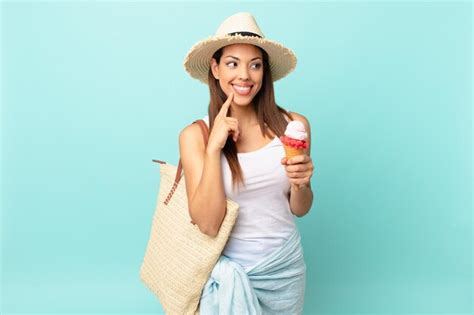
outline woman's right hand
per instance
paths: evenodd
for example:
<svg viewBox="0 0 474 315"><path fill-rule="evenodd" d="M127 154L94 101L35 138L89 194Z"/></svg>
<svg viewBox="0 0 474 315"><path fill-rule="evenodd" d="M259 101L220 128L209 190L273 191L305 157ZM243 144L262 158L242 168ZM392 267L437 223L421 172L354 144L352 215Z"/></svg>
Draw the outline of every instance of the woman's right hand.
<svg viewBox="0 0 474 315"><path fill-rule="evenodd" d="M209 137L207 148L207 152L214 152L222 150L230 134L235 142L237 142L240 135L240 130L237 119L232 117L227 117L228 111L234 96L235 95L231 92L228 97L226 101L222 106L214 121L213 127Z"/></svg>

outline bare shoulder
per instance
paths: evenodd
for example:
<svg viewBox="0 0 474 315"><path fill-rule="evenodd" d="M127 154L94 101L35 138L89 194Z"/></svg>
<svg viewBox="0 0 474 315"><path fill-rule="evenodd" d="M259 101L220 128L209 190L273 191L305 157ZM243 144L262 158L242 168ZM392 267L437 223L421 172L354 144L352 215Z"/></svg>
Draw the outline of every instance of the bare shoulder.
<svg viewBox="0 0 474 315"><path fill-rule="evenodd" d="M197 122L189 125L182 129L179 135L179 139L180 149L181 153L186 153L190 151L196 152L197 150L204 151L204 143L201 130Z"/></svg>
<svg viewBox="0 0 474 315"><path fill-rule="evenodd" d="M198 125L194 123L195 124L190 124L182 129L179 136L180 140L180 141L184 141L195 140L201 133L200 128Z"/></svg>

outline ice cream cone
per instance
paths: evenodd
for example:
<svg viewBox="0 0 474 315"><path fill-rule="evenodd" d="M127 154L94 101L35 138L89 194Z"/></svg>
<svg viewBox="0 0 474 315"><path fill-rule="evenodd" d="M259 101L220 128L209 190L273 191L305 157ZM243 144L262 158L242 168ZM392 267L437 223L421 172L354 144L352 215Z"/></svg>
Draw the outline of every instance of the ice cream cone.
<svg viewBox="0 0 474 315"><path fill-rule="evenodd" d="M295 148L291 146L284 145L285 154L287 159L288 160L295 156L300 155L301 155L304 153L303 149ZM291 184L294 186L295 190L299 190L299 186L295 184L296 185Z"/></svg>
<svg viewBox="0 0 474 315"><path fill-rule="evenodd" d="M300 148L295 148L291 146L285 145L284 146L285 154L287 158L288 159L289 159L295 156L304 154L304 150Z"/></svg>
<svg viewBox="0 0 474 315"><path fill-rule="evenodd" d="M294 120L289 122L284 133L284 136L281 136L280 139L283 144L287 161L296 156L304 154L304 150L308 148L308 144L306 143L307 135L304 124L301 121ZM300 188L298 184L291 183L292 187L296 190Z"/></svg>

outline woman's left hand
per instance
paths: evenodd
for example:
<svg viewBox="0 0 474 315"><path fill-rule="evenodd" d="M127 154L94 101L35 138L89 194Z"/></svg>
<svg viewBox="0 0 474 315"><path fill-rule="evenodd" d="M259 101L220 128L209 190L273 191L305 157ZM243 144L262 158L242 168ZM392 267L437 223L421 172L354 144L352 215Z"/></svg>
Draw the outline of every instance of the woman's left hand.
<svg viewBox="0 0 474 315"><path fill-rule="evenodd" d="M281 164L285 166L286 173L292 186L295 186L296 190L301 186L309 186L310 180L313 175L314 167L311 157L305 154L301 155L295 156L288 160L286 157L282 158Z"/></svg>

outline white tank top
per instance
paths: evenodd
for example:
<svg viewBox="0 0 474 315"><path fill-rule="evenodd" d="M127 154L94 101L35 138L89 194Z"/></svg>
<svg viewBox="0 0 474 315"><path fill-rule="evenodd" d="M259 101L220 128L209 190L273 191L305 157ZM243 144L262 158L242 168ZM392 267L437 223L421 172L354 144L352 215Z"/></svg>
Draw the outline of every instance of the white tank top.
<svg viewBox="0 0 474 315"><path fill-rule="evenodd" d="M241 186L239 190L233 191L231 171L225 155L221 152L221 165L223 177L223 182L226 196L240 205L239 214L237 220L222 254L241 265L247 271L271 253L281 247L296 228L294 216L291 212L288 199L290 188L290 184L283 165L279 162L285 155L283 145L277 136L270 143L255 151L243 153L238 153L238 158L243 174L245 186ZM207 115L203 119L209 127L209 119Z"/></svg>

